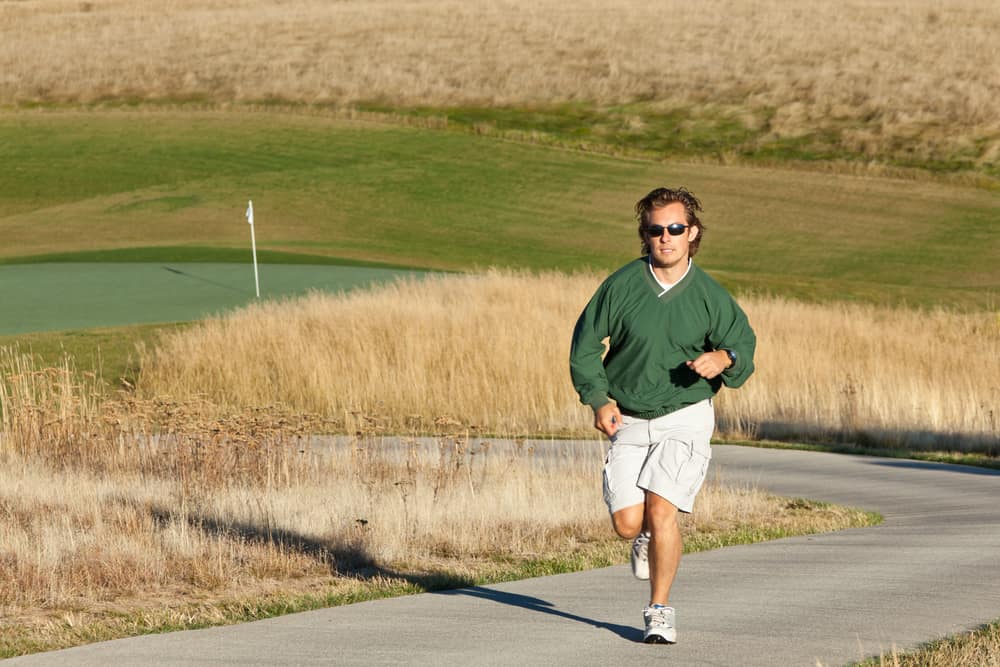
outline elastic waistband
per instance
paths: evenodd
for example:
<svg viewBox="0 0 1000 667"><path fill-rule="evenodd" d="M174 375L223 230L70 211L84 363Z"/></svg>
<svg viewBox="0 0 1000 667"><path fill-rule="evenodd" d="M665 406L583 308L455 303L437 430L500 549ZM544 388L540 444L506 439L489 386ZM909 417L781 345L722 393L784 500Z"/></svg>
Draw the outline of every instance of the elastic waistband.
<svg viewBox="0 0 1000 667"><path fill-rule="evenodd" d="M624 408L619 408L621 413L626 416L646 420L652 420L678 411L687 408L699 405L707 402L710 406L712 403L712 398L707 398L693 403L676 406L670 406L660 409L650 411L636 412L628 410Z"/></svg>

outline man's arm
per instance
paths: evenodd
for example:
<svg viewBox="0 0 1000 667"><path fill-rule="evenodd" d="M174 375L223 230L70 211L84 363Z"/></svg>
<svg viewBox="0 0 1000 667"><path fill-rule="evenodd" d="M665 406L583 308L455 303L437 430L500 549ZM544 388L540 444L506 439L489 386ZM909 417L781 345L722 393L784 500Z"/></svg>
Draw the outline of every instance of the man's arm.
<svg viewBox="0 0 1000 667"><path fill-rule="evenodd" d="M739 388L754 371L754 357L756 346L756 337L745 313L728 293L724 293L725 299L720 299L713 314L713 326L709 334L709 341L715 350L701 355L699 359L710 355L714 366L721 362L723 368L715 375L720 375L724 384L731 388ZM726 350L730 350L736 355L735 363L731 363Z"/></svg>
<svg viewBox="0 0 1000 667"><path fill-rule="evenodd" d="M606 284L600 287L582 312L575 326L570 351L570 370L572 381L582 403L591 407L595 416L594 427L609 436L614 434L621 422L621 413L608 396L608 382L602 359L605 350L603 340L610 334L610 309L607 297L607 289Z"/></svg>

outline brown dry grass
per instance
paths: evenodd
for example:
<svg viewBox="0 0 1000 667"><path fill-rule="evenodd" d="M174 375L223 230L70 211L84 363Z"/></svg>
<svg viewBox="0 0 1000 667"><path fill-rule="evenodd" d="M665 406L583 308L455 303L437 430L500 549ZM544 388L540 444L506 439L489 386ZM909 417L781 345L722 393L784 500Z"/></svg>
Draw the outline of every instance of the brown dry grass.
<svg viewBox="0 0 1000 667"><path fill-rule="evenodd" d="M995 622L974 632L961 634L936 642L914 652L901 652L896 649L887 652L875 659L861 663L859 667L1000 667L1000 623Z"/></svg>
<svg viewBox="0 0 1000 667"><path fill-rule="evenodd" d="M135 0L0 2L0 103L71 102L107 99L241 101L275 100L342 105L370 99L392 105L530 105L582 100L606 105L643 99L664 110L685 108L730 117L756 130L764 126L773 138L791 139L813 132L836 131L843 146L867 156L902 152L918 159L963 155L994 166L1000 157L1000 6L990 0L861 2L711 0L694 8L675 0L654 6L635 0L573 2L510 0L501 3L397 0L330 2L323 0L253 3L230 0L181 0L152 4Z"/></svg>
<svg viewBox="0 0 1000 667"><path fill-rule="evenodd" d="M855 304L805 304L780 298L746 299L746 308L760 336L759 374L745 391L723 392L720 402L728 424L767 438L808 437L854 439L868 444L919 449L974 449L997 455L1000 444L1000 314L993 312L962 314L941 310L907 310Z"/></svg>
<svg viewBox="0 0 1000 667"><path fill-rule="evenodd" d="M4 409L0 449L0 655L71 644L95 637L138 632L155 623L226 622L221 606L232 600L251 608L276 595L361 595L405 584L419 585L437 571L464 582L511 576L532 562L552 562L573 568L623 561L626 548L611 533L598 487L603 443L568 448L551 442L482 441L464 435L388 440L370 432L333 440L307 437L326 427L320 418L272 409L230 413L197 399L176 402L104 396L97 380L77 373L69 362L55 368L36 368L31 358L7 347L0 351L0 402ZM786 502L749 488L725 488L710 482L684 531L702 544L725 542L726 535L799 533L867 524L861 512Z"/></svg>
<svg viewBox="0 0 1000 667"><path fill-rule="evenodd" d="M283 404L336 418L344 429L373 418L380 428L433 430L436 425L453 423L484 432L586 434L590 421L587 409L580 406L567 377L569 342L575 320L601 278L494 271L482 275L454 276L396 283L373 291L342 296L315 295L293 302L263 303L168 336L144 359L143 391L155 396L201 395L236 406ZM957 314L942 310L919 311L846 304L810 305L778 298L748 297L741 300L758 334L757 373L743 389L721 392L719 404L721 435L738 437L834 439L912 448L975 450L995 455L1000 427L1000 321L994 313Z"/></svg>

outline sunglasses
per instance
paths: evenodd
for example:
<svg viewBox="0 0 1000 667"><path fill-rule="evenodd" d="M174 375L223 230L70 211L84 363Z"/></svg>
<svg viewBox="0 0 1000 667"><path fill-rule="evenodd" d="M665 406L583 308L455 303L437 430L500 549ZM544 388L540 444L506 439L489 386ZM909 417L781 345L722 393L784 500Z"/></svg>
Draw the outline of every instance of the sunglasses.
<svg viewBox="0 0 1000 667"><path fill-rule="evenodd" d="M690 225L678 223L673 223L665 227L660 225L654 225L644 226L642 230L645 234L653 238L662 237L664 230L671 236L678 236L684 233L684 230L688 228Z"/></svg>

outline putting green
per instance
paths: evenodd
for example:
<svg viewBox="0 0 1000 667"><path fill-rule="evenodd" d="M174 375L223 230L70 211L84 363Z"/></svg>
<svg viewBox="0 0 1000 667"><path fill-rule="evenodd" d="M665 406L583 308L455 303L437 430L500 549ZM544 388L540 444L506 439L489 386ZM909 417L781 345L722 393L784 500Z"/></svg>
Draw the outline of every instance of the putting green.
<svg viewBox="0 0 1000 667"><path fill-rule="evenodd" d="M193 320L245 305L256 299L252 264L211 263L46 263L40 264L0 266L0 292L3 296L3 314L0 318L0 336L42 331L119 326L131 324ZM259 268L262 300L303 294L310 290L345 291L423 272L361 267L263 264Z"/></svg>

